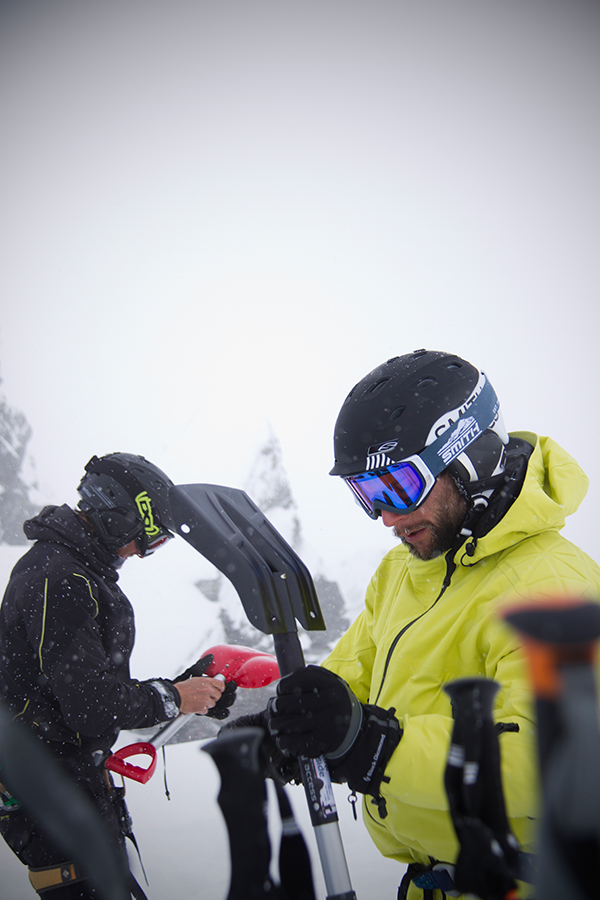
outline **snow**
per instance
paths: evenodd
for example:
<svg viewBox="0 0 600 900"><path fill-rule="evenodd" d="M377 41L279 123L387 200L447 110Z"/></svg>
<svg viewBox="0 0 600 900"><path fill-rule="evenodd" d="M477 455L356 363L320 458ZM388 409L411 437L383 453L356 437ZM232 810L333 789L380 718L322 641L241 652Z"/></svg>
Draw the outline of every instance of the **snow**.
<svg viewBox="0 0 600 900"><path fill-rule="evenodd" d="M229 885L229 855L227 831L217 800L220 780L213 760L199 749L218 732L217 722L203 719L211 735L204 740L167 746L166 751L166 777L171 800L165 794L161 754L156 772L146 785L127 781L127 800L149 885L146 891L150 900L166 900L173 896L226 899ZM129 559L121 569L120 584L135 605L137 637L131 664L134 677L174 676L213 645L223 642L223 631L217 615L222 606L207 600L193 583L215 574L211 565L183 540L175 539L147 560ZM353 886L359 899L373 896L394 897L404 868L397 863L383 859L373 845L361 821L354 822L346 788L334 785L342 836ZM30 900L32 895L25 869L0 840L1 899ZM318 900L325 897L323 875L303 790L299 785L286 788L297 820L310 851ZM0 546L0 582L5 585L12 567L27 548ZM269 814L273 829L272 842L276 859L279 820L272 802ZM121 747L140 739L139 735L122 732L115 747ZM130 862L140 884L145 882L134 850ZM220 592L232 606L237 596L233 590Z"/></svg>
<svg viewBox="0 0 600 900"><path fill-rule="evenodd" d="M229 886L229 854L227 830L216 799L220 784L217 770L211 758L200 750L200 743L169 746L167 753L167 781L171 799L165 797L161 762L152 779L145 785L127 782L127 802L134 821L134 830L149 883L146 892L150 900L169 900L173 897L225 900ZM373 897L394 899L403 869L399 864L381 857L372 844L361 821L354 822L345 790L335 785L340 828L353 886L360 900L369 900ZM325 898L325 889L319 858L302 788L293 786L286 789L297 821L309 849L317 899ZM32 894L25 870L2 842L0 846L1 897L5 900L31 900ZM272 843L275 859L278 851L278 817L270 803L269 821L273 828ZM146 887L134 850L130 855L132 868L140 883Z"/></svg>

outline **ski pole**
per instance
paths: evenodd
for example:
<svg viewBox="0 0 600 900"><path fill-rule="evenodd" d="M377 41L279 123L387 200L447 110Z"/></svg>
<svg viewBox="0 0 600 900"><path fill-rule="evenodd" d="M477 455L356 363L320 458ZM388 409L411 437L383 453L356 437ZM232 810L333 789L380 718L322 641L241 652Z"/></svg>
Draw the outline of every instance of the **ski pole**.
<svg viewBox="0 0 600 900"><path fill-rule="evenodd" d="M231 863L230 886L226 900L282 900L283 896L280 886L273 881L270 871L271 849L267 819L267 791L260 759L260 747L263 737L262 728L242 728L221 736L216 740L206 745L201 749L212 757L219 771L221 781L218 800L228 830Z"/></svg>
<svg viewBox="0 0 600 900"><path fill-rule="evenodd" d="M516 883L519 854L519 845L511 832L506 812L501 780L499 743L492 716L493 702L501 685L487 678L474 677L455 680L444 687L451 700L454 725L444 780L451 816L460 846L453 877L456 890L488 900L517 900Z"/></svg>
<svg viewBox="0 0 600 900"><path fill-rule="evenodd" d="M217 645L208 649L204 655L212 654L214 657L204 674L209 677L219 678L227 682L235 681L239 687L253 689L263 687L280 677L279 668L275 656L241 645ZM106 761L105 766L109 770L143 784L147 783L154 773L157 763L156 750L170 741L196 714L192 713L180 715L160 728L149 741L137 742L126 746L114 752ZM132 757L147 756L149 761L145 768L127 761Z"/></svg>
<svg viewBox="0 0 600 900"><path fill-rule="evenodd" d="M94 889L93 894L101 900L130 900L129 873L125 858L112 838L97 808L80 786L63 770L58 761L40 741L6 709L0 705L0 764L3 781L25 811L38 822L43 830L63 853L63 859L74 860Z"/></svg>
<svg viewBox="0 0 600 900"><path fill-rule="evenodd" d="M538 842L536 887L538 896L547 900L595 900L598 896L600 845L600 731L595 665L600 638L600 603L582 599L559 599L520 604L505 611L504 617L521 635L527 655L534 692L538 731L538 751L544 804Z"/></svg>
<svg viewBox="0 0 600 900"><path fill-rule="evenodd" d="M270 870L272 856L269 838L265 762L261 749L264 733L262 728L246 727L221 733L217 739L204 746L202 750L211 756L218 768L221 779L218 802L227 826L230 847L231 865L230 888L226 900L315 900L311 862L305 842L296 824L291 806L282 785L275 782L281 825L279 856L279 885L272 879Z"/></svg>

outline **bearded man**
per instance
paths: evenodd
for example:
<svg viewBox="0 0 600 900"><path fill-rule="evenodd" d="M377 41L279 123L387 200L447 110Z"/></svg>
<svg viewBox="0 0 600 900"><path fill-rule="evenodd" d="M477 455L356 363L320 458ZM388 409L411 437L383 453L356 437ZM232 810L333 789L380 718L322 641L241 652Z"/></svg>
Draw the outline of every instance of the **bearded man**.
<svg viewBox="0 0 600 900"><path fill-rule="evenodd" d="M591 558L560 535L566 516L576 511L589 484L577 462L551 439L530 433L506 433L496 395L486 375L461 357L443 352L421 350L388 360L364 377L346 397L335 426L335 464L330 473L343 479L364 511L393 530L401 542L384 557L368 588L364 609L321 666L309 666L283 678L264 718L266 729L281 754L327 758L332 778L363 794L363 820L380 853L408 866L401 896L438 898L453 887L449 881L459 850L443 782L453 724L451 701L443 686L457 678L484 677L500 683L493 712L502 760L501 779L510 826L524 852L534 851L535 819L539 814L536 738L528 673L519 640L497 613L502 604L524 598L600 598L600 568Z"/></svg>

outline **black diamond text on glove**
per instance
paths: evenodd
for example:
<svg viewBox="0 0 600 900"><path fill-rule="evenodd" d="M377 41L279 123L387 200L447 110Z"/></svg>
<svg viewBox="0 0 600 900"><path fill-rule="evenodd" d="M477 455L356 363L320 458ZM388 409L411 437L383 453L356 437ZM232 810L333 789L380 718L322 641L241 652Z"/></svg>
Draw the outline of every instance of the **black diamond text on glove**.
<svg viewBox="0 0 600 900"><path fill-rule="evenodd" d="M296 756L302 755L310 757L324 755L328 760L332 781L347 782L352 790L372 795L382 818L387 814L384 801L380 793L381 782L385 780L385 768L403 733L392 709L386 710L376 706L360 703L345 681L322 667L309 666L281 679L277 689L277 697L268 702L269 729L281 751Z"/></svg>

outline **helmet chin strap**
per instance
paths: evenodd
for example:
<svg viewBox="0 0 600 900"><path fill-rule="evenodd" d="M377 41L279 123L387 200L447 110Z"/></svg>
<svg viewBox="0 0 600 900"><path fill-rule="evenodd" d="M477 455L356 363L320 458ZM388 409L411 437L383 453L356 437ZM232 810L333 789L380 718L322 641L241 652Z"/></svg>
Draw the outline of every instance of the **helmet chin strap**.
<svg viewBox="0 0 600 900"><path fill-rule="evenodd" d="M456 486L459 493L468 503L467 513L456 538L462 537L463 541L473 536L477 524L488 507L490 499L497 487L506 483L509 477L505 472L474 482L469 482L467 486L456 473L449 472L451 478Z"/></svg>
<svg viewBox="0 0 600 900"><path fill-rule="evenodd" d="M454 473L450 473L462 495L467 494L469 501L469 509L457 538L462 535L463 540L472 538L466 549L467 555L472 557L478 540L486 535L506 513L520 492L527 470L528 460L533 448L524 441L519 441L509 448L506 466L503 472L472 482L465 486Z"/></svg>

